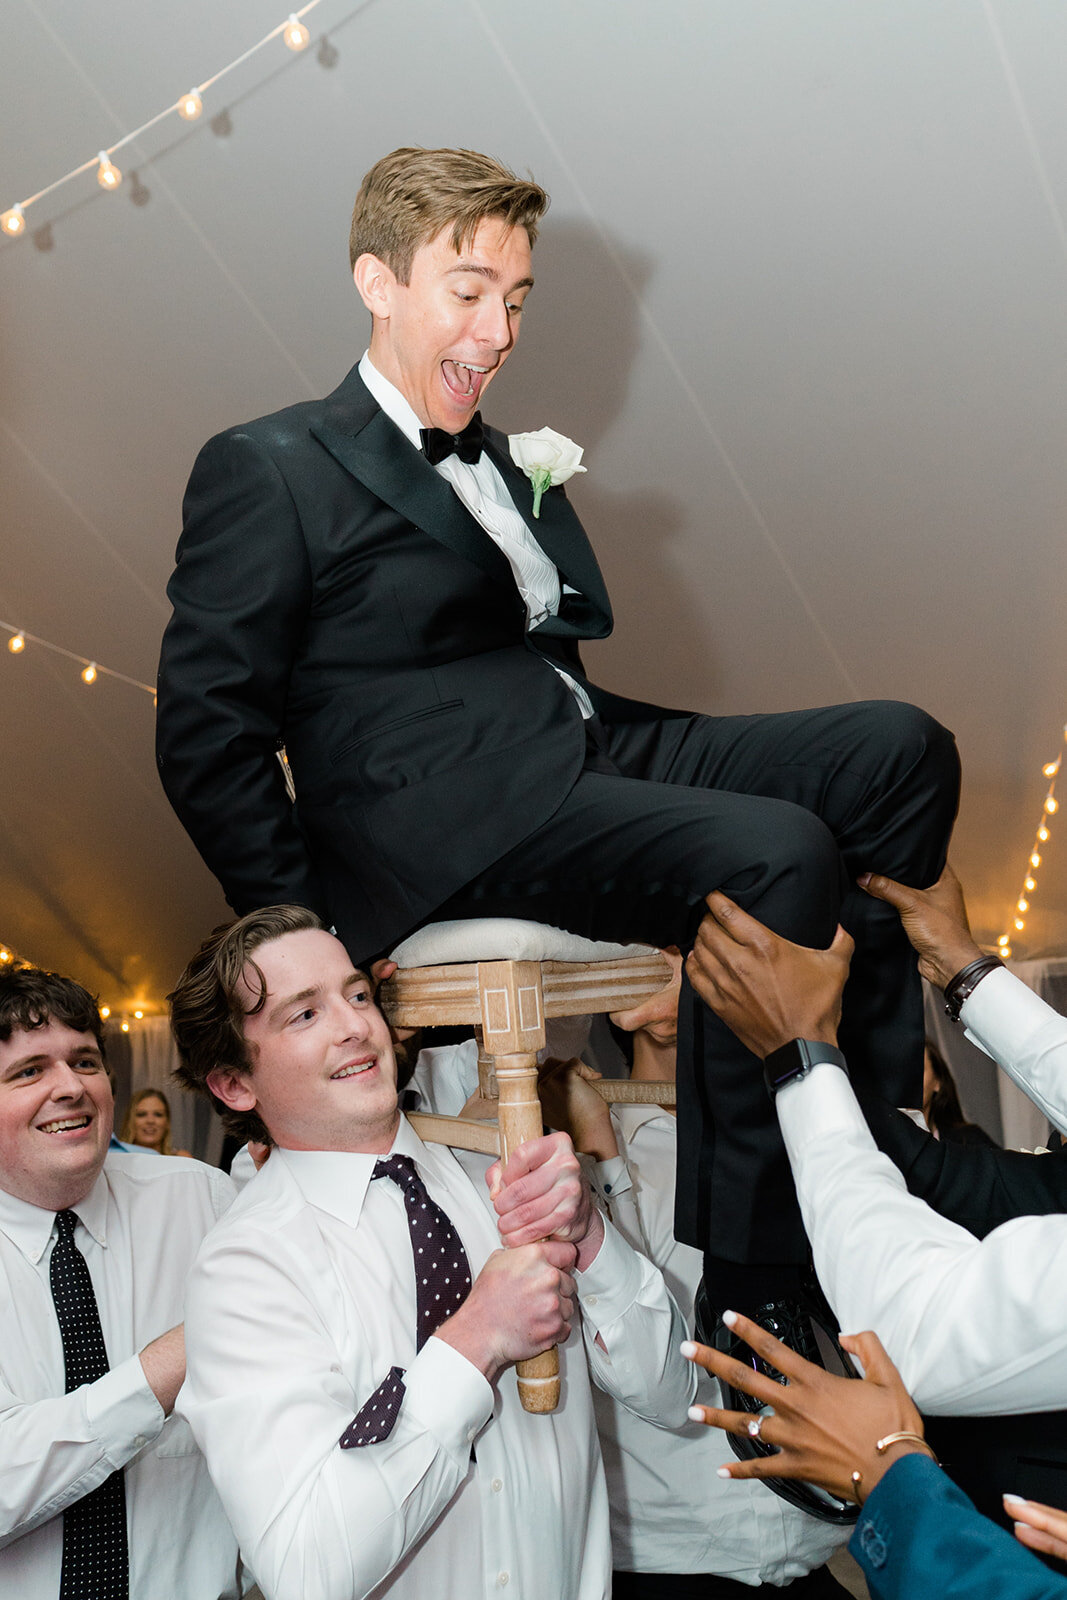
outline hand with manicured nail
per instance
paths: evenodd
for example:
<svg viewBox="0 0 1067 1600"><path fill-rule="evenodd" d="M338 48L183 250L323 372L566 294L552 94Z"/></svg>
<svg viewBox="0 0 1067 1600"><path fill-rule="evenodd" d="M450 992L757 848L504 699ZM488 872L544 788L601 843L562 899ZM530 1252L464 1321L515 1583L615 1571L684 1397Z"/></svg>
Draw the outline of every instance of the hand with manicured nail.
<svg viewBox="0 0 1067 1600"><path fill-rule="evenodd" d="M772 1456L733 1462L718 1469L721 1476L737 1479L792 1478L820 1485L840 1498L862 1501L898 1457L922 1446L905 1442L891 1445L879 1454L877 1442L896 1432L923 1436L922 1419L881 1343L873 1332L840 1336L840 1345L864 1367L863 1381L836 1376L803 1358L750 1320L730 1311L722 1319L754 1352L789 1381L784 1385L740 1362L700 1344L684 1343L682 1353L712 1374L759 1400L767 1409L758 1433L762 1441L776 1449ZM754 1415L697 1405L690 1409L690 1419L737 1434L748 1432Z"/></svg>

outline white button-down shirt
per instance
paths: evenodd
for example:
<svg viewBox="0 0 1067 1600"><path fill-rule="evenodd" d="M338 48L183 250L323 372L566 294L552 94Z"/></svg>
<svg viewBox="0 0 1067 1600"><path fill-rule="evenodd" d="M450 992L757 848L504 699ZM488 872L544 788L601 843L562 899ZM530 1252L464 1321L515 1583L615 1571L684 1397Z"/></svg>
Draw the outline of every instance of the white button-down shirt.
<svg viewBox="0 0 1067 1600"><path fill-rule="evenodd" d="M205 1454L249 1565L270 1600L351 1600L372 1594L396 1600L487 1600L504 1589L523 1600L603 1600L610 1588L608 1509L590 1396L589 1370L665 1425L684 1417L694 1383L676 1349L683 1326L659 1276L610 1229L596 1259L578 1281L583 1327L560 1350L563 1401L550 1417L523 1414L512 1368L492 1386L457 1350L432 1336L416 1355L414 1270L403 1198L395 1183L371 1180L375 1156L276 1150L205 1245L190 1280L186 1321L188 1376L179 1404ZM432 1197L452 1218L476 1275L499 1240L483 1177L488 1161L422 1143L403 1118L393 1149L412 1157ZM340 1450L339 1437L394 1364L406 1369L406 1394L390 1438L366 1448Z"/></svg>
<svg viewBox="0 0 1067 1600"><path fill-rule="evenodd" d="M175 1415L167 1420L143 1373L137 1352L182 1320L184 1283L201 1241L230 1203L233 1188L224 1174L191 1160L112 1152L87 1199L73 1208L79 1218L74 1237L88 1264L111 1368L103 1377L66 1395L62 1342L50 1288L49 1263L56 1236L54 1214L0 1191L0 1594L13 1600L55 1600L60 1588L63 1509L99 1486L114 1470L125 1467L131 1600L212 1600L239 1595L237 1546L188 1427Z"/></svg>
<svg viewBox="0 0 1067 1600"><path fill-rule="evenodd" d="M625 1571L717 1574L745 1584L784 1584L822 1565L847 1538L849 1529L837 1529L794 1508L757 1482L727 1482L715 1476L718 1466L735 1459L725 1433L689 1422L670 1434L651 1425L599 1390L593 1396L604 1452L610 1502L615 1567ZM702 1273L702 1253L674 1238L673 1224L677 1143L677 1119L655 1106L614 1106L611 1116L629 1177L613 1184L609 1201L613 1222L626 1239L660 1268L683 1315L692 1327L695 1295ZM721 1404L717 1381L700 1371L697 1400L714 1408Z"/></svg>
<svg viewBox="0 0 1067 1600"><path fill-rule="evenodd" d="M562 591L558 569L546 556L514 504L501 475L488 453L484 452L477 463L465 463L455 453L434 466L438 474L450 482L456 494L508 560L527 613L527 629L533 629L549 615L558 615ZM421 450L421 423L406 397L374 367L367 351L359 363L359 374L372 396L415 448ZM584 689L567 672L550 662L573 693L586 720L593 715L593 707Z"/></svg>
<svg viewBox="0 0 1067 1600"><path fill-rule="evenodd" d="M934 1414L984 1415L1062 1409L1067 1395L1067 1216L1026 1216L1009 1221L980 1240L907 1192L901 1172L876 1148L846 1075L830 1064L821 1064L779 1092L775 1102L820 1280L845 1332L875 1329L921 1409ZM1014 1058L1012 1074L1027 1088ZM1002 1042L1010 1044L1010 1025Z"/></svg>
<svg viewBox="0 0 1067 1600"><path fill-rule="evenodd" d="M987 975L963 1004L960 1015L969 1038L993 1058L1063 1134L1067 1134L1067 1021L1009 970L1001 968Z"/></svg>
<svg viewBox="0 0 1067 1600"><path fill-rule="evenodd" d="M727 1482L715 1476L718 1466L735 1459L723 1432L678 1418L671 1432L647 1422L607 1392L594 1387L593 1402L603 1451L609 1499L614 1566L623 1571L718 1574L745 1584L783 1584L822 1565L849 1534L803 1513L756 1482ZM656 1106L615 1106L611 1113L621 1155L595 1169L615 1226L631 1246L659 1267L687 1325L692 1328L695 1295L702 1271L702 1253L675 1240L673 1231L677 1119ZM420 1095L420 1108L456 1116L478 1085L478 1046L472 1039L458 1045L432 1048L420 1052L412 1085ZM710 1406L721 1404L717 1382L697 1368L697 1401Z"/></svg>

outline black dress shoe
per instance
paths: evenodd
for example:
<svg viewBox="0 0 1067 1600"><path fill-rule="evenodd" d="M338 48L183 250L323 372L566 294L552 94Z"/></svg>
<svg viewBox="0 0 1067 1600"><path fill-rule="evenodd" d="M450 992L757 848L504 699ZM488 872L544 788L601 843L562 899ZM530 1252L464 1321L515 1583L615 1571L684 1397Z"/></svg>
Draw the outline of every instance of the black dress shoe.
<svg viewBox="0 0 1067 1600"><path fill-rule="evenodd" d="M745 1312L748 1317L806 1359L846 1377L859 1376L847 1353L836 1343L837 1325L820 1291L817 1296L807 1294L770 1301ZM695 1300L696 1338L778 1383L788 1382L780 1372L761 1358L711 1310L702 1281ZM843 1526L856 1523L860 1507L810 1483L797 1480L772 1478L761 1480L769 1489L797 1508L823 1521ZM778 1452L757 1434L727 1434L733 1453L741 1460L770 1457ZM760 1417L770 1413L756 1398L720 1379L724 1408Z"/></svg>

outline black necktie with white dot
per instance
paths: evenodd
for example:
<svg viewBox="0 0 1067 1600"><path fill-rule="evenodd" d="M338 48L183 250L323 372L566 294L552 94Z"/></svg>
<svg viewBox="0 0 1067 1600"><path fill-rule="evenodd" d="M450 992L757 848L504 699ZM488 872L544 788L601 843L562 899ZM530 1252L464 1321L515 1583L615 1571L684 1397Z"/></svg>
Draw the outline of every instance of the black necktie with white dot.
<svg viewBox="0 0 1067 1600"><path fill-rule="evenodd" d="M410 1157L396 1155L377 1161L371 1178L389 1177L402 1189L410 1234L416 1277L416 1347L419 1351L435 1330L457 1310L469 1293L472 1281L468 1259L454 1224L429 1195ZM353 1448L381 1442L392 1432L404 1395L404 1369L394 1367L358 1413L340 1439L341 1448Z"/></svg>
<svg viewBox="0 0 1067 1600"><path fill-rule="evenodd" d="M63 1548L59 1600L129 1600L129 1574L124 1476L120 1469L109 1476L98 1488L66 1508L63 1514ZM65 1386L68 1393L103 1376L110 1369L93 1286L84 1256L74 1242L75 1212L66 1209L56 1214L58 1237L50 1259L50 1284L62 1341L65 1366Z"/></svg>

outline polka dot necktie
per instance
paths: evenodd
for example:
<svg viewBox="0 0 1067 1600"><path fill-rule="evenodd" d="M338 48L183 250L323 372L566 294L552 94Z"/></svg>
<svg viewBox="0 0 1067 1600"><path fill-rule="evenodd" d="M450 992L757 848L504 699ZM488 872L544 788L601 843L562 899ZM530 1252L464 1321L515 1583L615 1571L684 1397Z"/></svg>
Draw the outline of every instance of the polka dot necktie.
<svg viewBox="0 0 1067 1600"><path fill-rule="evenodd" d="M435 1330L457 1310L471 1290L471 1273L465 1250L453 1223L429 1195L410 1158L401 1154L377 1161L371 1179L390 1177L403 1191L415 1268L416 1286L416 1347L419 1351ZM353 1448L381 1442L392 1432L404 1395L404 1369L394 1366L382 1383L357 1414L340 1439L341 1448Z"/></svg>
<svg viewBox="0 0 1067 1600"><path fill-rule="evenodd" d="M121 1469L111 1474L98 1488L66 1508L63 1514L63 1547L59 1600L129 1600L129 1578L124 1475ZM94 1291L86 1261L74 1240L75 1212L67 1210L56 1213L58 1237L50 1259L50 1284L62 1341L67 1393L101 1377L110 1369Z"/></svg>

